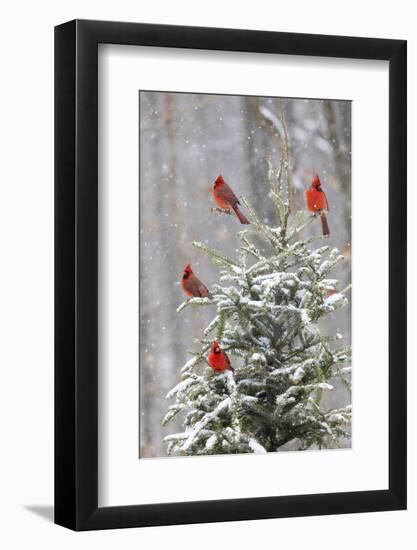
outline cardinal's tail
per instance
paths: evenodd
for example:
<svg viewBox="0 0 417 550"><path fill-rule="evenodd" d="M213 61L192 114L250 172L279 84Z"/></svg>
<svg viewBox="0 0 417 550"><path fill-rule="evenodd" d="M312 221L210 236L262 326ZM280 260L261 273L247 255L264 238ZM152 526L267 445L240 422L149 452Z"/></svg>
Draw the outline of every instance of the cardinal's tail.
<svg viewBox="0 0 417 550"><path fill-rule="evenodd" d="M200 282L200 287L199 287L197 296L204 298L208 297L206 298L212 299L212 296L210 292L206 286L201 283Z"/></svg>
<svg viewBox="0 0 417 550"><path fill-rule="evenodd" d="M321 212L321 215L320 213L322 228L323 236L327 236L326 237L330 235L330 231L327 219L327 216L325 212Z"/></svg>
<svg viewBox="0 0 417 550"><path fill-rule="evenodd" d="M234 204L233 208L241 224L248 224L250 223L240 210L238 206Z"/></svg>

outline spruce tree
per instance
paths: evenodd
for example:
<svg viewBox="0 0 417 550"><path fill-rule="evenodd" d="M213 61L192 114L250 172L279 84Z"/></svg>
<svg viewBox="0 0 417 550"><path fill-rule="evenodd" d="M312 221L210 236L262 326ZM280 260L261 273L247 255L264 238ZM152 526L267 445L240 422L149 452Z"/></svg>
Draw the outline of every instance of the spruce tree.
<svg viewBox="0 0 417 550"><path fill-rule="evenodd" d="M338 281L331 277L333 271L344 259L337 249L328 246L321 235L303 238L304 229L315 219L303 211L292 212L292 190L287 138L285 134L283 141L282 160L277 174L273 173L271 162L265 188L275 206L278 226L267 226L246 199L242 198L251 225L238 233L240 243L237 257L230 257L200 242L192 243L195 247L208 255L220 271L219 283L211 287L212 298L191 298L178 308L178 314L184 315L189 307L215 307L215 315L198 340L199 349L181 369L181 380L166 396L173 400L163 421L164 425L181 413L184 431L165 437L168 455L198 455L253 452L260 453L282 450L289 442L292 449L325 448L339 447L342 439L350 436L351 405L329 410L323 409L323 395L333 389L330 382L339 378L350 391L350 348L337 346L342 335L338 333L324 334L321 319L347 304L346 290L337 291ZM207 353L214 338L230 356L235 371L214 372L207 364ZM321 224L316 223L318 233Z"/></svg>

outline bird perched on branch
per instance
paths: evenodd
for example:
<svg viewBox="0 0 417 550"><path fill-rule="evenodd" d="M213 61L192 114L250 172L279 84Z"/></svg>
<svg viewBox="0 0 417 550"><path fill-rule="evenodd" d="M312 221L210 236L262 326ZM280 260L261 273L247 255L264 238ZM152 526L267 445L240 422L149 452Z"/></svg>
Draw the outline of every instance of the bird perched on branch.
<svg viewBox="0 0 417 550"><path fill-rule="evenodd" d="M320 180L317 174L313 179L312 183L310 188L305 191L305 195L307 206L309 211L315 214L319 214L321 219L322 231L324 236L330 236L329 224L328 226L327 215L329 208L327 198L325 193L322 188Z"/></svg>
<svg viewBox="0 0 417 550"><path fill-rule="evenodd" d="M213 370L217 372L221 372L226 370L230 370L234 373L234 370L227 355L220 347L217 341L213 340L211 348L208 357L208 361L210 366Z"/></svg>
<svg viewBox="0 0 417 550"><path fill-rule="evenodd" d="M190 297L205 297L212 298L212 297L207 287L195 276L190 264L187 264L184 270L182 278L181 283L182 288L185 294Z"/></svg>
<svg viewBox="0 0 417 550"><path fill-rule="evenodd" d="M213 197L216 203L221 209L229 211L233 210L238 218L241 224L248 224L250 223L244 215L239 208L240 203L238 199L228 184L226 183L220 174L215 181L213 185Z"/></svg>

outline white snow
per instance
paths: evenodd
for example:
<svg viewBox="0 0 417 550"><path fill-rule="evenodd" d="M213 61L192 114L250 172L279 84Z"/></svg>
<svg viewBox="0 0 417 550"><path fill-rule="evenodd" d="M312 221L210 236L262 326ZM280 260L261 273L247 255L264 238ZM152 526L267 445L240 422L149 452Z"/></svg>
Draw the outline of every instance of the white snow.
<svg viewBox="0 0 417 550"><path fill-rule="evenodd" d="M333 306L339 303L339 302L343 302L346 301L346 297L340 293L336 293L329 296L324 300L324 304L327 306Z"/></svg>
<svg viewBox="0 0 417 550"><path fill-rule="evenodd" d="M218 435L214 434L208 438L205 445L206 447L206 449L211 450L213 449L217 442L217 436Z"/></svg>
<svg viewBox="0 0 417 550"><path fill-rule="evenodd" d="M193 429L189 432L187 432L187 438L181 447L182 450L185 451L192 445L196 437L202 429L219 415L219 413L230 406L231 401L230 397L228 397L220 402L214 410L209 413L206 413L202 419L195 424Z"/></svg>
<svg viewBox="0 0 417 550"><path fill-rule="evenodd" d="M265 363L266 361L265 356L259 353L254 353L251 358L251 361L256 362L260 362Z"/></svg>
<svg viewBox="0 0 417 550"><path fill-rule="evenodd" d="M339 422L337 423L343 422L341 423L346 422L346 420L344 416L342 414L338 413L334 413L327 417L327 421L330 422Z"/></svg>
<svg viewBox="0 0 417 550"><path fill-rule="evenodd" d="M252 451L257 454L263 454L267 453L266 449L254 439L252 438L250 438L248 442L248 444Z"/></svg>
<svg viewBox="0 0 417 550"><path fill-rule="evenodd" d="M173 397L177 394L183 392L190 386L194 384L195 384L195 380L192 378L188 378L178 383L174 388L170 390L166 396L167 400Z"/></svg>

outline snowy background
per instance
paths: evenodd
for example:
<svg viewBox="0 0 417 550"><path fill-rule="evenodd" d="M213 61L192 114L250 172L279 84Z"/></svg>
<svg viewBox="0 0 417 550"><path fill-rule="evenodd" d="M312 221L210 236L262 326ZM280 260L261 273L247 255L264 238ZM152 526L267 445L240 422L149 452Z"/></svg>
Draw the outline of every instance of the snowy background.
<svg viewBox="0 0 417 550"><path fill-rule="evenodd" d="M340 101L173 93L143 91L139 93L140 109L140 433L140 458L166 456L166 448L162 440L165 435L180 430L180 421L163 428L161 422L167 407L166 393L179 381L179 370L189 357L186 349L197 349L193 341L212 318L211 308L189 308L177 315L176 309L183 299L180 281L185 264L191 263L195 273L209 287L218 280L218 270L207 257L190 246L193 240L203 241L233 256L238 243L237 232L242 228L235 217L222 216L209 212L213 204L211 193L213 180L221 173L238 196L245 195L267 223L276 224L273 205L268 197L267 168L266 158L270 156L276 169L279 162L280 143L276 128L276 121L281 107L285 114L289 134L296 209L304 208L304 193L315 173L319 174L330 205L329 222L331 234L328 244L339 248L346 259L335 274L340 280L340 290L350 283L351 273L350 253L351 195L351 101ZM346 307L331 316L325 321L344 335L343 343L350 344L350 308ZM327 405L331 407L345 406L350 400L344 388L335 383L335 391L329 393ZM307 231L318 232L312 223Z"/></svg>

